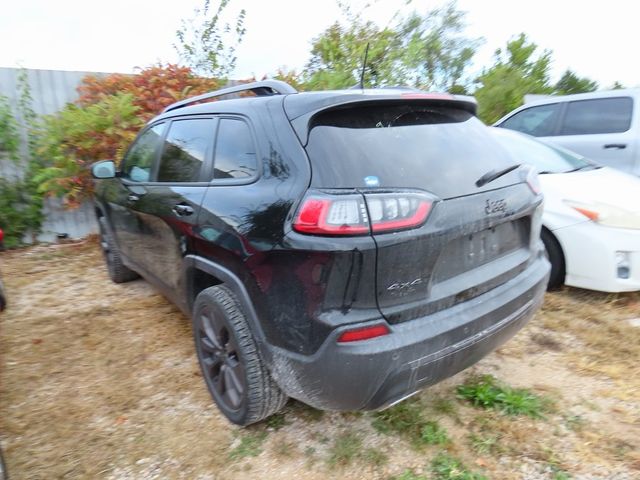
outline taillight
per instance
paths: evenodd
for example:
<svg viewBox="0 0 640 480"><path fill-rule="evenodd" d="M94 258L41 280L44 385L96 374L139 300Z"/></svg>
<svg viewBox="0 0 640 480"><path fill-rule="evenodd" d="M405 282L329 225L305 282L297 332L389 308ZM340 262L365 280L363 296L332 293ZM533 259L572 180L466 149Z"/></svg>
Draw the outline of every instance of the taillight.
<svg viewBox="0 0 640 480"><path fill-rule="evenodd" d="M418 227L424 223L432 207L432 201L421 194L407 193L392 194L365 194L366 201L368 206L371 224L371 228L373 232L380 232Z"/></svg>
<svg viewBox="0 0 640 480"><path fill-rule="evenodd" d="M307 196L303 202L293 223L293 229L301 233L325 235L357 235L366 234L370 232L386 232L418 227L424 223L431 209L433 202L431 198L423 194L412 192L397 193L373 193L340 195L320 194L312 194Z"/></svg>
<svg viewBox="0 0 640 480"><path fill-rule="evenodd" d="M345 331L340 335L337 341L339 343L343 343L366 340L386 335L388 335L390 332L387 326L383 324L379 324L377 325L363 327Z"/></svg>

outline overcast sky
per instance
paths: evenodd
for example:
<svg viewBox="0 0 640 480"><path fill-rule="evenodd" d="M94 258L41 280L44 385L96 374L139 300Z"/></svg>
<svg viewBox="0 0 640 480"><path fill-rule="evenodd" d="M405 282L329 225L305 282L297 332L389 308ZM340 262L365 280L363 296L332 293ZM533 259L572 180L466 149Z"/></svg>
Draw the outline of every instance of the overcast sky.
<svg viewBox="0 0 640 480"><path fill-rule="evenodd" d="M158 61L175 62L179 59L172 46L181 18L190 17L194 8L202 4L203 0L4 0L0 20L0 66L89 71L130 72L137 66L144 67ZM628 86L640 86L640 69L637 34L640 2L620 0L597 1L557 0L458 0L458 7L467 12L468 35L486 39L475 59L475 71L491 64L494 51L519 32L524 32L542 48L553 50L552 81L556 80L566 68L596 80L605 88L617 80ZM238 61L234 79L273 73L280 65L299 70L308 60L311 40L341 16L335 0L231 0L234 8L245 7L247 33L238 52ZM443 3L439 1L415 0L407 7L404 0L373 0L374 6L366 11L367 17L383 25L387 24L396 12L426 11ZM352 0L356 8L365 4L364 0Z"/></svg>

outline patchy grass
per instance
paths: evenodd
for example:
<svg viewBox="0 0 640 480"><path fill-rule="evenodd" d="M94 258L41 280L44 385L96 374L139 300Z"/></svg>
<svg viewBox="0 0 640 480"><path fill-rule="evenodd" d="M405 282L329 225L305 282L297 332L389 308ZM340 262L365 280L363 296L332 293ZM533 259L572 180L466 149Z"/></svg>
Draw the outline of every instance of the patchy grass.
<svg viewBox="0 0 640 480"><path fill-rule="evenodd" d="M245 433L240 438L240 443L229 452L229 457L232 459L238 459L246 457L254 457L258 455L262 452L262 446L267 436L267 432L254 432L252 433Z"/></svg>
<svg viewBox="0 0 640 480"><path fill-rule="evenodd" d="M432 460L431 465L431 469L434 480L487 480L487 477L478 473L468 470L461 461L445 453L441 453Z"/></svg>
<svg viewBox="0 0 640 480"><path fill-rule="evenodd" d="M257 478L301 478L319 480L330 478L389 480L390 475L407 480L474 478L474 469L491 479L635 478L640 470L640 389L640 351L636 328L627 319L640 317L640 294L604 295L569 289L548 295L544 310L516 337L472 369L479 374L493 374L491 383L503 393L506 388L519 394L492 400L487 408L476 408L472 400L458 400L456 388L468 374L448 380L386 411L365 415L323 412L291 400L282 413L246 430L230 425L217 410L205 388L195 358L189 320L142 280L117 286L109 281L97 245L89 242L83 245L44 247L0 253L1 269L9 297L9 308L0 317L0 442L12 478L43 480L53 478L103 478L107 480L138 478L215 478L219 480L253 480ZM542 398L543 409L532 408L526 394ZM449 453L431 465L431 460L441 447ZM528 410L546 415L547 422L522 412ZM546 411L545 398L553 398L556 407ZM503 414L504 403L520 415Z"/></svg>
<svg viewBox="0 0 640 480"><path fill-rule="evenodd" d="M362 452L362 440L361 436L355 433L343 433L335 439L333 444L329 450L329 456L327 461L330 466L334 466L339 465L343 466L347 465L357 458L361 456Z"/></svg>
<svg viewBox="0 0 640 480"><path fill-rule="evenodd" d="M439 425L436 421L425 419L425 407L417 400L407 400L388 409L375 413L372 425L376 430L382 433L389 434L393 433L401 436L407 439L414 447L418 448L425 445L441 445L447 443L449 440L446 430Z"/></svg>
<svg viewBox="0 0 640 480"><path fill-rule="evenodd" d="M498 410L509 415L526 415L533 418L541 418L544 412L549 410L549 402L526 389L517 389L501 384L491 375L484 375L471 377L464 383L458 386L456 390L459 397L470 402L475 406L481 408Z"/></svg>

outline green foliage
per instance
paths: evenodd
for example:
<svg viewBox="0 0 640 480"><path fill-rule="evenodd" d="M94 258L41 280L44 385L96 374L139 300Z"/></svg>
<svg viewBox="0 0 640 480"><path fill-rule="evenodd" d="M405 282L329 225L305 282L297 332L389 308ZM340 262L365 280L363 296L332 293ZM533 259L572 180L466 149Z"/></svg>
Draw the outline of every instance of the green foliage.
<svg viewBox="0 0 640 480"><path fill-rule="evenodd" d="M431 469L434 480L487 480L487 477L478 473L470 471L457 459L445 453L441 453L431 462Z"/></svg>
<svg viewBox="0 0 640 480"><path fill-rule="evenodd" d="M556 94L564 95L591 92L595 91L598 87L598 83L585 77L578 77L575 73L568 69L565 72L556 84L554 88Z"/></svg>
<svg viewBox="0 0 640 480"><path fill-rule="evenodd" d="M449 439L446 430L440 426L437 422L431 421L427 421L421 429L421 434L420 438L421 442L427 445L442 445L448 443Z"/></svg>
<svg viewBox="0 0 640 480"><path fill-rule="evenodd" d="M275 430L279 430L286 425L286 419L284 413L276 413L268 418L265 422L268 427Z"/></svg>
<svg viewBox="0 0 640 480"><path fill-rule="evenodd" d="M8 158L14 162L19 161L19 156L20 138L18 130L18 124L13 114L12 110L6 97L0 95L0 153L4 153Z"/></svg>
<svg viewBox="0 0 640 480"><path fill-rule="evenodd" d="M319 89L348 88L359 84L367 43L369 48L364 76L364 86L369 87L408 84L427 89L454 90L459 93L466 92L464 74L479 44L479 40L466 38L463 34L465 13L457 9L454 1L444 7L430 11L423 15L414 12L383 28L362 19L362 12L354 15L348 7L343 6L343 13L347 20L344 24L339 22L334 23L312 42L311 56L304 73L305 87L312 90Z"/></svg>
<svg viewBox="0 0 640 480"><path fill-rule="evenodd" d="M107 96L97 103L82 108L70 103L59 113L46 117L43 122L38 141L38 154L48 160L49 165L42 169L35 177L39 192L62 197L68 206L77 206L91 190L92 182L88 174L87 166L91 161L119 158L127 146L135 137L136 132L144 124L137 114L138 108L133 103L133 95L120 93L111 96Z"/></svg>
<svg viewBox="0 0 640 480"><path fill-rule="evenodd" d="M39 231L42 220L42 198L35 194L28 180L20 180L13 182L0 178L0 228L5 232L4 243L6 248L13 248L22 245L24 236L30 233L34 234Z"/></svg>
<svg viewBox="0 0 640 480"><path fill-rule="evenodd" d="M613 85L608 89L613 90L618 90L626 88L623 84L618 81L615 81Z"/></svg>
<svg viewBox="0 0 640 480"><path fill-rule="evenodd" d="M460 398L467 400L475 406L487 409L492 409L497 410L509 415L525 415L534 418L538 418L542 417L543 412L547 410L547 401L525 389L517 389L507 386L499 384L493 376L489 375L469 378L464 384L457 386L457 393Z"/></svg>
<svg viewBox="0 0 640 480"><path fill-rule="evenodd" d="M341 465L346 465L350 463L361 455L362 444L362 440L360 436L354 433L344 433L335 439L333 444L330 448L328 462L330 466Z"/></svg>
<svg viewBox="0 0 640 480"><path fill-rule="evenodd" d="M239 445L234 448L230 451L229 456L232 459L239 459L247 457L253 457L259 455L262 451L262 445L267 436L267 432L256 432L252 433L247 433L241 437Z"/></svg>
<svg viewBox="0 0 640 480"><path fill-rule="evenodd" d="M405 39L403 47L406 54L402 57L409 83L416 86L430 90L450 91L454 93L466 93L464 74L481 42L481 39L470 39L463 34L466 24L464 18L467 13L457 9L455 1L451 1L443 7L435 9L422 16L414 12L403 22L401 30L402 34Z"/></svg>
<svg viewBox="0 0 640 480"><path fill-rule="evenodd" d="M481 455L497 453L501 451L500 445L498 443L498 435L493 435L469 434L469 440L474 451Z"/></svg>
<svg viewBox="0 0 640 480"><path fill-rule="evenodd" d="M423 407L417 400L408 400L400 403L390 408L374 414L373 427L380 432L387 434L394 433L403 436L409 440L414 447L419 448L425 445L439 445L447 443L449 440L445 429L439 426L437 422L424 419Z"/></svg>
<svg viewBox="0 0 640 480"><path fill-rule="evenodd" d="M484 71L476 80L479 85L474 94L478 102L478 116L484 121L489 124L493 123L512 110L523 104L525 94L553 94L553 88L549 82L549 74L551 58L551 51L545 51L535 57L538 48L535 43L529 42L525 34L521 32L519 36L507 43L505 51L498 49L496 53L496 62L492 67Z"/></svg>
<svg viewBox="0 0 640 480"><path fill-rule="evenodd" d="M4 244L8 249L22 245L25 236L29 234L34 236L39 232L42 222L42 195L37 192L37 185L33 179L41 169L41 162L34 154L35 131L37 123L35 114L31 106L32 100L25 70L21 70L18 76L18 111L23 127L26 131L27 143L25 150L26 158L20 158L20 148L22 140L18 130L20 125L4 97L0 98L0 150L5 152L10 160L26 168L17 179L0 179L0 227L4 231L5 237Z"/></svg>
<svg viewBox="0 0 640 480"><path fill-rule="evenodd" d="M245 9L241 9L235 19L230 23L225 21L225 10L229 7L230 0L221 0L215 9L211 9L210 0L205 0L202 9L195 9L193 18L182 21L181 26L176 32L178 43L173 46L186 63L197 73L220 79L226 78L234 69L237 59L235 55L235 50L242 40L246 32L244 25L246 14Z"/></svg>
<svg viewBox="0 0 640 480"><path fill-rule="evenodd" d="M400 476L394 477L390 480L428 480L426 476L416 474L411 470L405 470Z"/></svg>

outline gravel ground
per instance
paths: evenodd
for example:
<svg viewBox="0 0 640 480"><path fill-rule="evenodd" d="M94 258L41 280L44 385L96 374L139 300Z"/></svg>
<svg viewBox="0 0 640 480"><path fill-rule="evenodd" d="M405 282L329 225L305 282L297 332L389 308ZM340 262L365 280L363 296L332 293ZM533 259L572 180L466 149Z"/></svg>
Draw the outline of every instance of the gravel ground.
<svg viewBox="0 0 640 480"><path fill-rule="evenodd" d="M9 298L9 307L0 317L0 441L12 479L267 479L298 478L391 479L411 470L417 479L463 477L435 477L429 466L432 458L443 452L460 459L469 469L492 479L640 479L640 294L608 295L571 289L547 295L542 312L508 344L469 370L420 394L415 401L426 417L440 423L450 440L442 445L416 447L401 434L382 434L372 426L373 414L319 412L291 400L282 414L245 430L231 425L219 414L204 387L194 354L189 320L142 280L120 285L110 283L94 240L77 245L43 246L0 254L1 267ZM543 418L515 417L473 407L456 397L455 388L471 374L492 374L502 382L544 396L554 406Z"/></svg>

